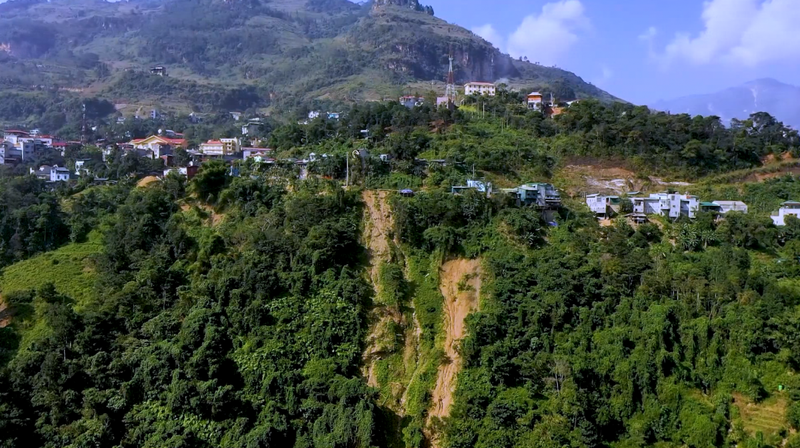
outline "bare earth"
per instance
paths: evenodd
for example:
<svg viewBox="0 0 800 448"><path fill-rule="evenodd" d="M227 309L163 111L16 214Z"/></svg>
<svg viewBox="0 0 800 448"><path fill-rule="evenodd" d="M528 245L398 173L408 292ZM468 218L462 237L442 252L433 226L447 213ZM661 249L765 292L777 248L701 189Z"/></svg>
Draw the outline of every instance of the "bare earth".
<svg viewBox="0 0 800 448"><path fill-rule="evenodd" d="M379 293L379 269L381 264L390 261L391 253L390 245L393 222L388 201L388 192L382 191L364 191L361 196L366 206L364 219L365 225L363 233L364 244L367 248L369 263L369 273L377 298ZM379 387L375 371L375 362L380 351L379 342L385 332L389 330L391 321L402 323L402 315L398 309L387 307L376 307L371 314L371 331L367 338L367 346L363 355L365 363L365 370L364 375L367 379L368 385L372 387Z"/></svg>
<svg viewBox="0 0 800 448"><path fill-rule="evenodd" d="M2 298L0 298L0 328L4 328L10 324L11 317L11 313L7 306L7 304L2 301Z"/></svg>
<svg viewBox="0 0 800 448"><path fill-rule="evenodd" d="M442 418L450 416L453 394L456 384L456 377L462 366L462 360L458 348L460 341L466 336L465 319L469 314L478 309L481 284L481 263L479 259L474 260L456 259L445 263L442 267L440 273L440 289L444 299L444 321L445 341L444 348L447 359L439 368L432 398L432 408L428 416ZM438 446L434 439L433 446Z"/></svg>
<svg viewBox="0 0 800 448"><path fill-rule="evenodd" d="M141 188L146 187L154 183L159 182L159 181L158 177L154 176L148 176L143 178L137 182L137 187Z"/></svg>
<svg viewBox="0 0 800 448"><path fill-rule="evenodd" d="M364 237L368 253L370 265L370 275L374 285L378 285L378 273L380 262L388 262L391 254L389 242L393 226L391 211L387 200L389 192L383 191L364 191L362 194L362 199L366 205Z"/></svg>

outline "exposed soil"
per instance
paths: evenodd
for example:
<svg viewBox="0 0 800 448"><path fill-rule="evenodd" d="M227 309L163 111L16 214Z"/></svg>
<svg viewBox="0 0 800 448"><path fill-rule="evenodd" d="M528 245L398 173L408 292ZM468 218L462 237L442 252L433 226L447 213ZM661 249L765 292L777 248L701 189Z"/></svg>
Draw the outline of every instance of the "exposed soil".
<svg viewBox="0 0 800 448"><path fill-rule="evenodd" d="M158 177L154 176L148 176L143 178L137 182L137 187L141 188L146 187L154 183L159 182L159 181Z"/></svg>
<svg viewBox="0 0 800 448"><path fill-rule="evenodd" d="M362 199L366 205L365 214L364 242L367 247L370 267L370 274L373 284L377 289L379 265L383 262L388 262L391 256L390 245L393 222L390 208L388 202L388 191L370 191L366 190L362 194Z"/></svg>
<svg viewBox="0 0 800 448"><path fill-rule="evenodd" d="M367 252L369 267L369 276L374 288L376 298L380 293L379 273L380 265L391 260L391 236L393 225L391 210L387 200L389 192L365 190L361 195L365 205L363 239ZM371 331L367 338L367 343L363 357L365 362L364 375L367 379L368 385L372 387L379 387L375 371L375 365L384 349L381 345L381 341L395 337L390 333L393 322L403 326L404 321L401 311L396 307L376 306L371 313Z"/></svg>
<svg viewBox="0 0 800 448"><path fill-rule="evenodd" d="M4 328L10 324L11 318L11 311L8 307L6 303L0 297L0 328Z"/></svg>
<svg viewBox="0 0 800 448"><path fill-rule="evenodd" d="M481 260L456 259L446 262L440 269L440 289L444 299L444 326L445 338L444 349L447 360L439 367L436 384L432 396L432 407L428 416L442 418L450 416L454 389L456 385L456 377L462 366L462 360L458 349L461 341L466 335L465 320L468 315L478 309L481 285ZM439 446L435 439L431 441L433 447Z"/></svg>
<svg viewBox="0 0 800 448"><path fill-rule="evenodd" d="M796 175L800 174L800 166L789 166L770 173L756 173L749 176L744 179L744 182L762 182L766 180L781 177L787 175L787 174Z"/></svg>

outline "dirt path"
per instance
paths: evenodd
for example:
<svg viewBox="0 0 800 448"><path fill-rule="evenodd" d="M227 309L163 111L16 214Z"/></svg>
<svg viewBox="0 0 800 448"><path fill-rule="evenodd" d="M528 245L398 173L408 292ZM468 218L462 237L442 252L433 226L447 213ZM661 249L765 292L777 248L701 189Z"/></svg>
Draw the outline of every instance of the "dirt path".
<svg viewBox="0 0 800 448"><path fill-rule="evenodd" d="M438 368L437 379L432 398L432 407L428 417L449 417L457 375L461 368L462 360L457 348L460 342L466 335L465 320L468 315L478 309L481 284L481 267L479 259L474 260L459 259L445 262L440 271L440 289L444 299L444 324L445 338L444 349L448 360ZM434 439L433 446L438 446Z"/></svg>
<svg viewBox="0 0 800 448"><path fill-rule="evenodd" d="M367 248L370 266L370 276L377 293L378 273L381 262L386 262L390 260L391 252L390 245L393 222L390 207L388 203L388 191L367 191L362 192L362 199L366 205L365 216L364 242Z"/></svg>
<svg viewBox="0 0 800 448"><path fill-rule="evenodd" d="M369 274L375 293L375 298L380 297L380 289L379 272L381 264L391 261L391 235L393 228L393 222L388 199L389 192L365 190L362 194L362 199L365 203L363 239L367 251L369 266ZM364 375L367 379L368 385L372 387L379 387L375 371L375 365L382 349L380 341L393 335L387 334L391 327L391 322L403 325L403 315L397 307L376 306L371 313L371 329L367 339L367 343L363 357L365 364Z"/></svg>
<svg viewBox="0 0 800 448"><path fill-rule="evenodd" d="M0 296L0 328L4 328L10 324L11 316L11 311Z"/></svg>

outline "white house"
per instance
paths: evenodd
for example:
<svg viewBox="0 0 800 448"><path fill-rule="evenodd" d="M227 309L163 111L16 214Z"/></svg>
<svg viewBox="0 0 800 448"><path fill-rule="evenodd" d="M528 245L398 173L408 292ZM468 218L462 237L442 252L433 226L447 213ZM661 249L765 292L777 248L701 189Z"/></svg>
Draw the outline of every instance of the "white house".
<svg viewBox="0 0 800 448"><path fill-rule="evenodd" d="M481 95L496 96L496 88L493 83L485 82L472 82L465 84L465 95Z"/></svg>
<svg viewBox="0 0 800 448"><path fill-rule="evenodd" d="M676 219L682 216L686 216L690 218L695 218L699 208L699 202L698 197L686 194L682 195L678 194L658 193L644 198L632 198L633 206L635 214L654 214L671 218Z"/></svg>
<svg viewBox="0 0 800 448"><path fill-rule="evenodd" d="M782 204L782 207L778 211L778 215L772 215L771 217L773 221L776 226L786 226L785 218L788 216L794 216L800 219L800 202L788 201Z"/></svg>
<svg viewBox="0 0 800 448"><path fill-rule="evenodd" d="M748 207L743 201L715 201L711 202L701 202L701 210L722 215L732 212L748 213Z"/></svg>
<svg viewBox="0 0 800 448"><path fill-rule="evenodd" d="M56 165L56 166L51 167L50 174L50 182L62 182L69 181L70 177L70 170L65 167L60 167Z"/></svg>
<svg viewBox="0 0 800 448"><path fill-rule="evenodd" d="M599 218L607 218L619 213L621 205L621 200L619 196L609 196L597 194L586 195L586 204L595 215Z"/></svg>
<svg viewBox="0 0 800 448"><path fill-rule="evenodd" d="M78 176L89 173L88 169L86 166L86 162L90 161L87 159L80 159L75 161L75 175L79 175Z"/></svg>

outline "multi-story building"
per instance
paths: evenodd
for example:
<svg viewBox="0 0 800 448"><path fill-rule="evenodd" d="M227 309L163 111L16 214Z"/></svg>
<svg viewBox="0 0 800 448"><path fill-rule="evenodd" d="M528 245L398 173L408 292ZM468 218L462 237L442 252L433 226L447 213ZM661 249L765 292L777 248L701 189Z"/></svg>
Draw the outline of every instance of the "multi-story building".
<svg viewBox="0 0 800 448"><path fill-rule="evenodd" d="M222 138L218 140L210 140L200 145L200 150L204 155L215 156L225 156L234 154L239 152L239 141L235 138Z"/></svg>
<svg viewBox="0 0 800 448"><path fill-rule="evenodd" d="M783 203L781 208L778 211L778 215L772 215L771 217L773 221L776 226L786 226L786 216L793 216L800 219L800 202L788 201Z"/></svg>
<svg viewBox="0 0 800 448"><path fill-rule="evenodd" d="M496 96L496 87L493 83L485 82L472 82L465 84L465 95L481 95Z"/></svg>
<svg viewBox="0 0 800 448"><path fill-rule="evenodd" d="M684 216L691 218L695 218L699 208L699 199L695 196L684 194L655 193L648 197L632 198L634 214L645 215L653 214L668 217L674 219Z"/></svg>
<svg viewBox="0 0 800 448"><path fill-rule="evenodd" d="M541 109L543 102L543 96L540 92L536 91L528 94L527 97L527 108L533 110L537 109Z"/></svg>
<svg viewBox="0 0 800 448"><path fill-rule="evenodd" d="M560 194L554 186L548 183L530 183L510 190L505 190L515 196L519 204L528 206L532 206L537 208L554 210L561 207L561 199Z"/></svg>
<svg viewBox="0 0 800 448"><path fill-rule="evenodd" d="M586 204L597 217L603 219L611 217L618 214L621 208L621 198L618 196L611 196L596 194L586 195Z"/></svg>
<svg viewBox="0 0 800 448"><path fill-rule="evenodd" d="M172 154L173 151L179 147L186 148L186 140L182 138L172 138L156 135L155 135L142 139L134 139L129 144L134 149L144 151L153 158L160 158L163 156Z"/></svg>

